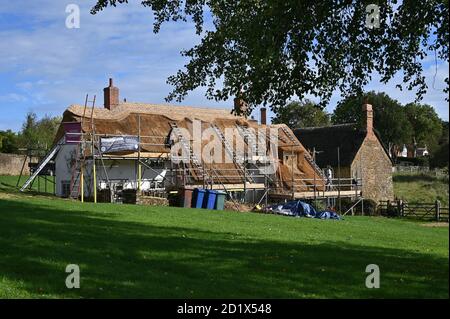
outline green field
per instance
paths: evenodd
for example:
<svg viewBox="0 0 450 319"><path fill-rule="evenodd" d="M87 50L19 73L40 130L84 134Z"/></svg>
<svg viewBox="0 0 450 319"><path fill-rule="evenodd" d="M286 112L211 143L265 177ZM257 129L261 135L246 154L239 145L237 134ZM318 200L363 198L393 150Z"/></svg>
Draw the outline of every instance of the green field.
<svg viewBox="0 0 450 319"><path fill-rule="evenodd" d="M85 204L73 201L35 195L19 194L12 188L11 178L0 178L0 298L99 298L133 297L154 298L224 298L228 297L291 298L432 298L448 298L449 254L448 227L426 227L422 223L375 217L349 217L342 221L316 220L251 213L222 212L166 207L147 207L131 205ZM81 271L81 288L69 290L65 285L65 267L69 264L79 264ZM367 264L378 264L381 272L381 288L368 290L365 285Z"/></svg>
<svg viewBox="0 0 450 319"><path fill-rule="evenodd" d="M400 199L406 200L410 203L433 203L436 199L441 202L442 206L449 207L449 182L448 175L444 176L437 176L432 173L397 173L393 175L395 196Z"/></svg>

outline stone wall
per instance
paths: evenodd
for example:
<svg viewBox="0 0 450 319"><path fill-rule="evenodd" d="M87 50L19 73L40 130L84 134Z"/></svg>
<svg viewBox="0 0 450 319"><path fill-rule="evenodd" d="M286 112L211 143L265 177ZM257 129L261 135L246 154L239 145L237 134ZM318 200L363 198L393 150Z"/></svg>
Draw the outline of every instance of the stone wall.
<svg viewBox="0 0 450 319"><path fill-rule="evenodd" d="M381 200L393 200L394 198L392 171L392 163L378 139L379 138L368 136L364 141L352 164L352 177L358 178L362 178L363 187L362 188L362 194L364 198L373 200L378 203Z"/></svg>
<svg viewBox="0 0 450 319"><path fill-rule="evenodd" d="M11 175L16 176L20 175L20 173L23 163L25 155L9 154L0 153L0 175ZM29 174L28 163L28 158L25 164L24 173L24 174L28 175Z"/></svg>

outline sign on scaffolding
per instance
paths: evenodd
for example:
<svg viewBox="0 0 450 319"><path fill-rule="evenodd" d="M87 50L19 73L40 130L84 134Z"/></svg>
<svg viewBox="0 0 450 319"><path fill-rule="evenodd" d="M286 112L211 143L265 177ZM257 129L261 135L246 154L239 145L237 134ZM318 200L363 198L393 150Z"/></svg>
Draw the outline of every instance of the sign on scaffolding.
<svg viewBox="0 0 450 319"><path fill-rule="evenodd" d="M100 139L100 148L101 152L106 154L113 153L137 151L139 147L139 138L136 136L124 136L122 137L106 137Z"/></svg>
<svg viewBox="0 0 450 319"><path fill-rule="evenodd" d="M65 144L79 144L81 140L81 134L82 130L80 122L64 122L63 125L65 133Z"/></svg>

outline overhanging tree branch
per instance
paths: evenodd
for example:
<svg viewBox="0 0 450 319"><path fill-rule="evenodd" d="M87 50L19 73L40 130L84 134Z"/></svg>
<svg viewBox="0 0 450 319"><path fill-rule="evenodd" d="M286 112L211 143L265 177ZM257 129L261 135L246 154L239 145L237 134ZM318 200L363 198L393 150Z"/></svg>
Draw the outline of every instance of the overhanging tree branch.
<svg viewBox="0 0 450 319"><path fill-rule="evenodd" d="M366 7L371 2L344 0L303 1L293 0L282 1L244 0L146 0L141 3L152 10L155 15L154 32L158 32L163 22L191 19L195 24L197 33L202 36L201 44L181 53L190 59L184 68L167 79L174 89L166 99L181 101L191 91L199 87L207 87L207 98L217 100L225 100L240 91L250 108L260 104L269 105L274 109L285 106L287 100L295 96L302 100L307 94L320 98L322 107L327 104L333 92L337 89L345 96L360 94L375 72L381 74L381 83L386 83L403 71L403 81L397 85L401 89L416 90L417 100L421 99L427 90L422 63L430 52L436 52L438 58L448 62L448 15L448 1L429 0L415 1L379 0L380 24L378 28L368 28L366 22L367 16ZM107 7L128 2L125 0L100 0L92 10L93 15ZM214 31L203 32L204 18L207 13L213 17ZM448 93L448 77L445 89Z"/></svg>

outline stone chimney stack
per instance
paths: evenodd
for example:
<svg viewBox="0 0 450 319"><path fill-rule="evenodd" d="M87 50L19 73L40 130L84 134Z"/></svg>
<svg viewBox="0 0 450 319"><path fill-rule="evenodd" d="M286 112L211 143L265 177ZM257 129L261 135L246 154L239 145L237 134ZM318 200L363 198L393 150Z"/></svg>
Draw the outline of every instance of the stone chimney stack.
<svg viewBox="0 0 450 319"><path fill-rule="evenodd" d="M261 125L266 125L267 123L267 111L265 107L261 107L260 111L261 113L261 117L260 122L261 120Z"/></svg>
<svg viewBox="0 0 450 319"><path fill-rule="evenodd" d="M373 122L373 108L371 104L364 103L362 109L365 114L364 115L367 133L367 136L370 137L374 137Z"/></svg>
<svg viewBox="0 0 450 319"><path fill-rule="evenodd" d="M105 88L104 89L104 107L107 109L112 110L118 106L119 104L119 90L118 88L113 86L113 80L111 77L109 80L109 86Z"/></svg>

